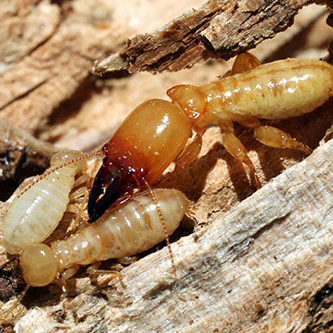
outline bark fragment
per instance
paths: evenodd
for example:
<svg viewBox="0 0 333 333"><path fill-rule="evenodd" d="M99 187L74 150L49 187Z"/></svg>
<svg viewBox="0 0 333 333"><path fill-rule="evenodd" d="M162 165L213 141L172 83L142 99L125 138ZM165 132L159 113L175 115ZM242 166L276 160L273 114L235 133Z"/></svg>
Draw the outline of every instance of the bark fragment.
<svg viewBox="0 0 333 333"><path fill-rule="evenodd" d="M117 53L95 64L93 68L93 73L99 75L111 71L127 70L131 73L141 71L161 72L165 70L172 71L178 71L182 69L191 67L196 63L207 58L218 57L226 60L236 55L253 48L264 40L273 37L279 32L288 28L293 22L294 17L302 7L314 2L305 0L266 1L258 0L230 1L220 0L214 0L206 3L198 9L193 9L177 18L150 34L138 35L128 40L126 45Z"/></svg>
<svg viewBox="0 0 333 333"><path fill-rule="evenodd" d="M84 268L70 284L73 297L60 298L60 294L44 289L32 288L21 303L16 298L7 303L9 296L20 294L19 276L6 277L17 265L8 268L10 259L0 245L0 265L6 265L0 272L0 287L6 288L0 308L0 327L14 326L18 332L67 330L98 331L132 331L140 329L162 331L206 331L212 329L240 332L277 330L282 331L323 330L329 327L331 319L332 234L331 145L332 105L328 104L308 115L276 124L313 148L325 137L313 155L297 165L306 156L296 152L270 149L255 142L249 131L236 127L237 133L247 148L263 183L269 182L262 190L249 197L254 191L241 165L236 165L222 148L218 131L211 127L205 135L203 150L198 160L178 174L168 173L157 186L174 187L183 191L193 203L189 216L197 222L196 233L173 244L178 267L176 280L170 273L170 261L166 249L143 258L123 271L125 287L114 281L107 287L107 276L90 281ZM14 25L23 24L32 12L46 8L53 14L46 19L37 15L47 27L46 32L35 35L36 27L30 26L21 42L17 38L8 44L8 50L17 45L17 51L1 58L3 70L0 83L1 92L7 92L1 112L4 118L63 147L90 149L106 140L128 112L146 99L164 96L165 90L175 84L185 82L203 84L213 80L231 66L210 62L187 71L153 76L149 73L141 73L131 76L115 75L96 82L90 80L89 68L95 58L117 51L129 34L136 32L124 16L137 17L139 7L135 0L117 7L116 2L81 0L54 2L32 0L19 2L1 2L6 8L0 11L6 17L18 15ZM215 34L205 26L196 26L197 21L190 19L186 36L182 53L169 47L154 49L153 36L144 41L152 48L137 55L137 45L143 45L141 37L134 38L131 50L133 70L147 62L147 70L156 71L156 67L175 70L199 59L207 52L217 53L203 33L218 45L225 42L229 48L220 54L236 52L237 35L229 30L234 49L225 35ZM284 34L259 46L255 52L262 59L272 60L289 56L318 57L325 56L325 44L332 32L323 25L315 28L317 21L322 23L322 14L311 8L310 13L302 17ZM33 165L45 166L55 148L34 141L26 134L4 124L0 134L2 168L12 178L26 151ZM255 36L263 39L270 36L276 27L272 24L266 32L260 29L260 23L269 22L269 14L260 16L260 6L269 6L262 1L221 2L210 2L211 7L222 4L226 10L215 16L217 26L234 17L225 16L231 12L239 19L248 17L253 26L239 25L245 42L239 41L239 50L248 47ZM284 4L287 15L278 22L272 18L274 24L286 25L297 10L310 1L269 2L275 9ZM152 8L156 2L140 0L145 14L151 10L150 25L156 19L155 26L161 26L163 19ZM8 201L0 204L0 226L8 205ZM177 41L179 31L175 25L171 35ZM169 45L168 34L162 35L165 46ZM174 59L169 58L168 49L173 49ZM195 31L199 32L195 41L191 40ZM270 182L286 168L291 168Z"/></svg>

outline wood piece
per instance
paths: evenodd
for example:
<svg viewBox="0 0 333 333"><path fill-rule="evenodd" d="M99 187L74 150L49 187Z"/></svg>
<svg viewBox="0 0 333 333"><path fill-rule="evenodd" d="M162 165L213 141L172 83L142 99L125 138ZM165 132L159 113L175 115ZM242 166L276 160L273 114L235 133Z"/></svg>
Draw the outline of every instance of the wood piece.
<svg viewBox="0 0 333 333"><path fill-rule="evenodd" d="M177 72L164 72L155 76L146 72L142 72L126 76L123 72L113 76L107 76L82 90L59 110L61 117L51 117L48 127L40 129L39 137L46 141L56 142L59 147L83 150L90 150L106 141L125 118L136 106L146 100L153 98L166 98L165 91L172 86L186 82L197 85L204 84L213 80L231 68L232 62L214 60L206 63L196 65L190 69ZM274 39L265 41L252 51L259 59L265 62L290 57L308 57L316 59L327 56L327 42L332 39L333 29L327 25L325 21L327 14L324 7L318 6L306 6L295 18L295 24L287 30L278 34ZM152 2L145 10L160 12L166 9L158 7L151 8ZM172 8L179 6L177 1ZM70 113L73 107L77 112ZM159 17L153 15L152 20ZM159 2L161 7L164 2ZM87 94L90 98L86 99Z"/></svg>
<svg viewBox="0 0 333 333"><path fill-rule="evenodd" d="M144 34L138 35L128 40L126 45L117 53L95 64L92 70L94 74L100 75L107 72L127 70L131 73L141 71L161 72L165 70L176 71L193 66L197 62L210 57L218 57L226 60L236 55L244 52L254 47L266 39L274 37L276 33L284 30L292 24L294 17L302 7L314 2L305 0L265 1L258 0L252 1L209 1L198 9L192 9L150 34Z"/></svg>
<svg viewBox="0 0 333 333"><path fill-rule="evenodd" d="M38 0L31 0L23 2L3 0L0 5L0 18L1 22L0 29L0 73L4 72L14 64L18 62L47 40L55 31L58 26L60 18L59 8L56 6L50 6L47 2Z"/></svg>
<svg viewBox="0 0 333 333"><path fill-rule="evenodd" d="M44 127L51 116L56 117L58 108L61 103L72 97L80 86L85 87L93 59L102 55L108 42L112 41L116 46L118 39L114 34L110 34L101 24L101 13L94 15L93 9L94 4L90 2L83 9L84 3L74 3L73 8L64 6L61 18L60 7L47 1L30 1L23 1L15 5L7 1L2 5L7 9L3 14L3 24L0 30L0 39L3 43L4 47L0 56L1 66L0 95L0 118L9 120L28 131L33 132ZM95 22L80 21L80 17L89 16ZM110 13L105 11L103 15L104 20Z"/></svg>
<svg viewBox="0 0 333 333"><path fill-rule="evenodd" d="M192 0L185 3L179 2L177 6L155 0L116 2L105 0L46 1L34 0L3 0L0 4L0 119L6 119L32 133L38 135L48 131L50 125L61 125L65 120L74 118L86 102L100 94L99 88L94 86L94 79L91 78L90 69L95 59L105 57L107 52L116 51L129 36L152 26L160 25L164 17L153 15L157 12L163 12L165 18L172 18L188 6L196 6L203 0ZM86 145L91 147L96 144L96 138L94 142ZM53 143L59 136L55 134L53 138ZM93 123L94 115L87 123ZM83 131L79 129L75 134L78 135ZM147 22L147 15L153 18ZM96 132L89 137L91 141Z"/></svg>
<svg viewBox="0 0 333 333"><path fill-rule="evenodd" d="M7 200L20 183L26 178L41 173L47 167L50 156L58 150L51 144L38 140L22 129L14 126L4 119L0 121L0 168L1 172L0 177L0 200L4 201Z"/></svg>
<svg viewBox="0 0 333 333"><path fill-rule="evenodd" d="M311 320L314 307L320 307L325 297L324 292L332 282L333 266L333 207L332 176L333 140L314 150L310 157L286 171L263 188L225 214L218 214L208 228L180 240L172 245L177 267L177 279L171 273L167 248L149 255L122 271L124 285L114 280L113 287L80 295L73 299L67 299L55 305L42 304L31 310L17 322L16 328L23 332L30 332L38 316L38 329L52 332L62 328L96 332L102 330L122 332L134 331L183 332L205 332L210 331L247 332L277 330L282 333L290 330L303 331L315 324ZM58 317L59 312L67 315ZM105 319L96 321L97 316Z"/></svg>
<svg viewBox="0 0 333 333"><path fill-rule="evenodd" d="M170 262L167 253L163 250L162 254L158 255L156 260L149 264L150 259L141 260L124 274L127 280L125 288L116 283L115 286L116 290L93 285L88 278L79 278L71 283L73 293L79 295L73 299L68 297L62 302L58 294L53 294L45 289L40 290L34 289L30 290L23 302L17 303L16 299L5 305L0 306L0 312L9 308L12 310L5 317L0 314L0 326L13 326L25 311L25 305L30 312L17 323L16 329L25 332L32 331L36 332L43 329L50 331L56 331L69 329L87 331L109 330L118 331L118 326L122 329L134 325L141 313L141 308L131 304L132 300L139 305L145 304L156 316L149 316L148 312L143 312L143 318L149 318L154 325L163 325L166 330L179 322L172 317L180 309L188 305L194 304L199 309L207 308L207 312L211 312L213 300L223 299L218 295L222 288L218 285L215 293L216 280L212 279L205 280L205 272L187 270L188 266L180 270L179 281L175 282L176 286L168 284L174 279L165 273L160 277L154 277L152 267L160 259L166 272L170 268ZM85 81L76 81L72 91L77 92L76 96L63 94L59 100L70 98L69 103L64 103L59 109L55 107L56 103L51 105L54 111L44 116L42 111L35 113L34 108L25 109L27 113L32 112L35 116L34 123L39 133L44 133L44 137L60 143L65 147L80 148L87 149L106 139L125 115L125 111L128 112L139 103L149 98L162 97L165 90L173 84L189 81L195 84L204 83L215 79L217 74L222 74L226 69L220 64L214 66L210 63L200 69L193 68L193 72L184 71L177 76L153 77L148 73L139 73L147 76L140 77L132 76L128 78L121 77L113 77L110 81L102 83L95 89L86 89ZM203 151L199 160L178 175L168 174L160 183L170 187L175 186L179 189L183 189L193 202L192 207L195 211L189 214L197 220L199 235L202 227L220 218L222 212L226 211L253 192L248 183L244 181L242 168L234 164L218 143L219 135L215 128L210 128L206 136ZM328 324L332 318L329 311L330 298L326 297L332 288L330 280L326 285L327 277L331 272L329 266L327 273L322 267L315 273L318 285L313 293L308 292L300 303L297 295L283 300L282 305L274 302L268 304L263 313L260 309L250 318L262 331L266 331L268 327L279 328L286 321L293 327L297 327L299 317L308 319L308 329L325 326L324 319ZM250 156L255 163L257 168L263 163L263 168L259 170L261 178L266 181L280 173L283 169L296 163L302 159L304 155L291 152L269 149L254 143L250 133L246 131L241 134L241 139L251 151ZM299 139L315 148L323 133L332 122L332 106L325 111L317 111L298 120L289 120L280 127L289 129ZM286 32L292 31L290 39L286 38L293 47L289 47L287 55L295 54L302 47L291 37L304 40L307 35L296 35L309 26L309 22L299 26ZM281 57L286 56L286 52L282 55L272 54L274 49L284 44L283 37L278 45L271 41L265 45L261 44L262 48L257 55L264 57ZM108 43L106 39L96 37L105 30L93 29L93 34L96 39L97 52L115 47L120 38ZM282 284L278 285L292 290L294 281L296 291L298 281L309 275L303 275L304 270L291 268L287 275L288 279L293 274L294 279L289 285ZM268 302L264 295L270 294L269 299L276 300L278 296L276 284L271 285L263 284L266 288L258 297L263 296L263 303ZM193 331L206 331L205 322L199 323L200 317L200 312L193 318ZM241 265L242 261L238 261L237 255L247 251L242 245L234 247L235 265ZM82 24L85 19L89 22L96 17L76 15L74 21L80 22L81 31L85 31ZM251 248L257 249L257 255L262 251L260 242L256 248L257 238L253 242L250 236L246 240ZM175 306L173 310L169 303L163 307L163 301L168 299L177 291L179 298L173 298ZM159 318L161 308L170 310L165 322L161 324ZM9 261L4 251L0 245L0 266ZM313 187L314 178L305 178L301 175L305 186ZM7 202L0 205L0 224L9 202ZM81 4L81 12L89 11L92 7L87 6L88 1L84 0ZM272 309L277 304L276 320L268 318L269 325L263 322L267 317L276 315ZM204 252L193 252L193 259L204 260L205 256L199 257ZM191 253L184 250L176 254L192 259ZM287 194L290 183L283 181L281 186L275 185L283 193L282 187L286 186ZM27 102L35 96L29 92L21 97L21 102L25 97ZM314 41L322 46L323 29L321 27L320 36ZM227 274L233 274L233 266L223 266ZM13 111L13 119L24 126L24 119L20 117L15 118L15 114ZM44 126L46 118L48 123L56 126L52 134L50 128ZM270 248L280 244L280 238L276 237L278 243L271 239ZM87 60L91 61L95 49L92 45ZM71 10L76 14L77 6L81 1L73 1L74 6ZM85 37L78 41L73 37L75 46L80 45L80 41L86 43ZM196 294L191 299L191 294L186 295L186 290L195 290ZM97 280L102 286L105 282L106 278L101 277ZM242 322L237 323L237 317L232 324L242 328ZM90 104L94 105L95 112L88 113ZM48 48L58 47L58 43L49 43ZM12 293L18 295L20 289L12 288ZM77 26L70 24L66 28L76 30ZM134 297L136 285L138 282L139 293ZM237 227L233 223L229 230L229 234L232 235L232 228ZM182 290L185 295L185 302L178 290ZM65 88L67 82L61 81L61 74L58 78ZM199 236L199 241L205 251L206 242L202 243ZM192 330L190 325L180 331ZM33 106L38 105L39 101L33 99ZM207 260L207 264L202 267L207 268L212 261ZM82 104L87 106L80 115ZM293 244L293 238L288 238L289 245ZM68 119L67 127L63 125L64 119ZM216 249L210 247L211 257ZM136 1L133 1L127 8L133 7ZM40 1L30 1L29 4L40 3ZM189 244L187 240L183 240L180 244ZM49 65L47 70L52 72L53 67ZM69 50L73 46L67 40ZM67 62L72 66L77 66L74 62ZM62 20L61 24L70 22L67 20ZM129 316L127 323L125 316L127 312ZM248 309L243 308L245 317ZM150 1L147 1L150 7L154 4ZM80 276L86 276L84 269ZM157 301L161 301L160 307L156 305ZM13 79L18 74L13 71ZM21 83L29 84L29 79ZM299 207L302 215L304 207ZM304 229L300 228L300 238ZM226 250L230 244L226 240ZM54 90L50 89L50 94L54 94ZM182 276L185 270L187 278ZM234 290L242 292L240 287ZM155 304L157 310L151 310ZM78 69L83 68L78 62ZM309 287L304 283L304 290ZM268 196L274 192L264 193ZM147 298L139 299L146 294ZM327 131L327 139L331 137ZM248 204L256 206L256 202ZM159 14L154 17L161 19ZM67 2L52 2L66 4ZM88 70L84 68L85 76ZM231 255L226 255L229 261ZM19 281L17 275L14 281ZM301 320L300 328L304 326ZM81 55L85 56L86 52L82 52ZM299 49L293 48L297 44ZM56 62L62 58L55 58ZM223 236L225 231L221 227ZM177 289L179 285L184 289ZM206 297L208 293L213 297ZM9 69L13 70L12 63ZM103 8L102 12L108 14ZM316 19L315 15L310 21ZM155 18L151 17L150 23ZM46 108L46 113L51 109ZM283 276L280 281L285 281ZM210 284L210 289L205 287ZM42 119L41 123L36 119ZM251 234L251 226L248 226ZM0 286L4 280L0 280ZM143 289L147 287L147 293ZM140 325L146 325L140 321ZM329 159L326 164L330 165ZM314 214L311 210L309 215ZM102 320L101 314L105 315ZM27 122L31 119L29 115ZM194 239L195 235L189 237ZM200 326L199 330L195 325ZM64 62L64 67L68 65ZM261 197L256 197L258 201ZM307 180L310 184L306 185ZM258 146L262 147L257 150ZM297 214L296 210L293 214ZM194 261L198 266L198 262Z"/></svg>

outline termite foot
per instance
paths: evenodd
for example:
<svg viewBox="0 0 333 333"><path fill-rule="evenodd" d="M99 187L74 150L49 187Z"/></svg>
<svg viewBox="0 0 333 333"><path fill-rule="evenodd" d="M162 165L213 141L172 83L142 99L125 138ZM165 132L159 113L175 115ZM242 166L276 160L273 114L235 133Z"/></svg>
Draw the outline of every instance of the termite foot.
<svg viewBox="0 0 333 333"><path fill-rule="evenodd" d="M87 268L87 271L89 275L91 280L95 280L98 276L102 275L106 275L107 276L103 277L103 281L102 286L105 286L115 279L118 279L119 281L122 285L124 287L122 276L121 272L117 270L111 269L101 269L99 268L101 263L99 262L98 262L91 265ZM101 282L98 282L98 285L101 286Z"/></svg>

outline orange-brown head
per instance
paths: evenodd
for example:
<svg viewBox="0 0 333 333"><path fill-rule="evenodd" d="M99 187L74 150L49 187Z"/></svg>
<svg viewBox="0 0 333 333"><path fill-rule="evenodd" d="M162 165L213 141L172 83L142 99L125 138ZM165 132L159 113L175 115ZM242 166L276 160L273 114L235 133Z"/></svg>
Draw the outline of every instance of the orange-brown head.
<svg viewBox="0 0 333 333"><path fill-rule="evenodd" d="M205 94L202 92L200 88L192 85L178 85L171 88L167 91L167 95L171 98L172 101L184 111L186 115L192 122L196 122L206 111L206 106L207 102Z"/></svg>

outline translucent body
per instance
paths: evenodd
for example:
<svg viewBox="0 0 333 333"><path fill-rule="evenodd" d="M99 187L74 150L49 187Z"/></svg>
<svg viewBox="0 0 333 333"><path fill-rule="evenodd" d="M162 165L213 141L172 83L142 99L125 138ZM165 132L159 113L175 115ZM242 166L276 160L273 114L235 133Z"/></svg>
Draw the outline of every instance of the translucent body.
<svg viewBox="0 0 333 333"><path fill-rule="evenodd" d="M80 169L85 168L85 163L81 161L66 166L62 166L63 163L83 155L82 153L75 151L58 152L51 160L51 167L33 183L26 186L14 199L3 221L3 227L4 245L7 251L12 254L20 253L26 248L34 244L42 242L52 233L59 223L64 213L69 202L69 195L73 187L75 179L75 175Z"/></svg>
<svg viewBox="0 0 333 333"><path fill-rule="evenodd" d="M235 134L233 126L234 121L253 129L255 138L262 143L273 147L297 149L307 154L312 153L310 148L292 138L289 134L270 126L262 126L259 119L283 119L308 113L325 102L333 93L333 71L332 66L323 61L302 59L288 59L274 62L260 66L260 61L249 53L238 56L232 69L220 80L202 86L178 85L170 88L167 92L173 103L160 100L154 100L143 103L133 111L103 149L106 156L102 167L96 176L89 199L88 210L91 222L99 218L112 203L128 194L136 187L143 187L147 184L153 184L172 161L176 160L176 168L182 168L192 162L200 151L202 142L201 138L209 123L219 124L222 133L223 145L232 156L247 165L257 188L261 187L255 168L248 156L245 148ZM169 112L178 116L173 122L163 122L163 115ZM196 136L191 144L185 147L192 128L196 132ZM166 128L159 135L155 135L159 128Z"/></svg>
<svg viewBox="0 0 333 333"><path fill-rule="evenodd" d="M27 248L21 255L20 260L21 268L23 272L25 281L29 286L41 287L51 283L54 279L57 273L57 262L55 258L51 249L47 246L43 244L36 244Z"/></svg>
<svg viewBox="0 0 333 333"><path fill-rule="evenodd" d="M312 111L317 107L323 104L333 93L333 71L332 66L325 62L305 59L287 59L262 65L252 70L232 76L226 78L220 81L213 82L205 85L200 88L201 92L205 95L207 103L205 112L212 114L223 119L229 118L236 121L239 119L232 116L253 116L263 119L283 119L301 115Z"/></svg>
<svg viewBox="0 0 333 333"><path fill-rule="evenodd" d="M118 258L133 255L148 249L162 241L165 237L157 208L148 192L142 192L132 197L127 204L106 213L102 219L71 236L65 240L57 241L51 244L51 249L42 244L33 246L25 250L21 257L21 265L25 281L31 286L41 286L49 284L51 280L55 279L56 274L78 264L84 265L113 258ZM171 189L155 189L154 194L164 218L168 235L172 234L179 224L185 213L187 205L187 200L181 192ZM39 266L40 274L36 274L34 267L38 261L43 261ZM54 261L58 264L55 270ZM53 274L53 278L49 277Z"/></svg>

